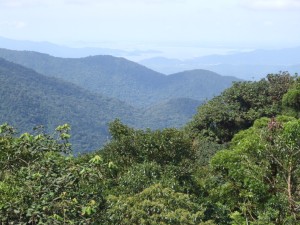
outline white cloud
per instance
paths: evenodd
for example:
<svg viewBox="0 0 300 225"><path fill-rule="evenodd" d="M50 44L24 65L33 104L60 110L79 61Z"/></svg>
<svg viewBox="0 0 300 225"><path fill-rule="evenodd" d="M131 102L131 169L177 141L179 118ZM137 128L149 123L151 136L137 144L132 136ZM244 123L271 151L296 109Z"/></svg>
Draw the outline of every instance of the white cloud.
<svg viewBox="0 0 300 225"><path fill-rule="evenodd" d="M248 8L259 10L291 10L300 9L300 0L243 0L242 2L241 0L241 5Z"/></svg>

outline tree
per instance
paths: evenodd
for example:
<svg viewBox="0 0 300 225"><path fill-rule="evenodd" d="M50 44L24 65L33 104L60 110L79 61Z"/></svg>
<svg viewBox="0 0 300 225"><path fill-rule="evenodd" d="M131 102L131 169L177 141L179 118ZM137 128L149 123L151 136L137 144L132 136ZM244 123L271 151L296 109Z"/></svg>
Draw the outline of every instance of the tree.
<svg viewBox="0 0 300 225"><path fill-rule="evenodd" d="M105 162L111 162L118 168L116 172L116 177L112 184L111 189L119 193L137 193L157 182L161 182L165 187L169 187L174 190L187 193L196 192L194 181L192 174L195 161L195 152L191 149L192 144L190 138L182 131L173 128L169 128L162 130L151 131L150 129L145 130L136 130L129 127L117 120L110 124L110 131L112 135L112 141L105 146L101 152Z"/></svg>
<svg viewBox="0 0 300 225"><path fill-rule="evenodd" d="M194 201L192 196L186 194L174 192L171 188L164 188L159 184L154 184L141 192L131 196L126 195L114 196L108 196L108 206L107 215L111 224L168 224L208 224L213 224L211 221L203 222L204 214L204 210L201 205Z"/></svg>
<svg viewBox="0 0 300 225"><path fill-rule="evenodd" d="M187 130L191 135L193 137L207 138L207 139L221 144L229 142L234 135L241 130L249 128L255 120L264 116L269 117L277 115L281 112L281 101L282 97L288 90L294 82L295 78L286 72L276 74L268 74L267 79L263 79L257 82L235 82L232 87L227 89L220 95L214 98L199 108L198 112L187 126Z"/></svg>
<svg viewBox="0 0 300 225"><path fill-rule="evenodd" d="M49 135L42 133L35 135L25 133L19 136L15 136L11 127L6 124L0 127L0 165L1 169L0 174L0 222L7 224L75 224L100 223L101 217L101 212L104 202L102 191L104 189L102 172L107 165L104 164L100 156L91 154L89 157L74 157L70 155L70 147L68 140L70 137L68 133L70 127L66 124L58 127L53 135Z"/></svg>
<svg viewBox="0 0 300 225"><path fill-rule="evenodd" d="M299 192L300 170L300 121L290 117L284 117L271 118L273 119L262 118L256 121L252 127L247 130L239 132L232 140L232 144L229 150L224 150L219 152L212 158L211 163L212 168L219 180L216 186L209 192L215 204L226 208L230 215L232 220L237 224L241 221L246 224L250 223L257 224L294 224L300 221L299 204L300 197Z"/></svg>
<svg viewBox="0 0 300 225"><path fill-rule="evenodd" d="M186 161L193 161L195 154L191 147L191 142L188 136L183 132L177 129L171 128L160 130L151 131L150 129L144 130L135 130L123 124L118 120L116 120L110 124L110 132L112 136L112 141L103 148L103 155L105 159L115 162L118 165L122 165L123 167L127 167L135 163L151 162L155 162L158 164L163 166L168 165L179 165L183 163L189 164Z"/></svg>
<svg viewBox="0 0 300 225"><path fill-rule="evenodd" d="M288 92L283 95L282 101L283 107L283 111L285 114L299 118L300 102L300 78L297 78L295 83L288 91Z"/></svg>

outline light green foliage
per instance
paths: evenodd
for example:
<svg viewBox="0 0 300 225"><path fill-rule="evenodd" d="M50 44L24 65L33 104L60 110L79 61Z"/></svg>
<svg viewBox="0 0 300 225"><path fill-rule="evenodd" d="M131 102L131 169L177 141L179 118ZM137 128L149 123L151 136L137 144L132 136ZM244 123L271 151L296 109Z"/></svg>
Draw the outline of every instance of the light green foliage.
<svg viewBox="0 0 300 225"><path fill-rule="evenodd" d="M283 97L283 103L285 106L292 107L296 109L299 109L300 107L300 90L296 89L292 89L288 91Z"/></svg>
<svg viewBox="0 0 300 225"><path fill-rule="evenodd" d="M220 143L225 143L230 141L234 134L241 130L248 128L252 125L255 120L261 117L266 116L270 117L279 114L281 111L281 99L288 89L294 82L294 78L287 73L281 73L268 75L267 80L264 79L257 82L237 82L230 88L225 90L221 95L216 97L204 105L199 108L198 112L187 128L192 136L201 136Z"/></svg>
<svg viewBox="0 0 300 225"><path fill-rule="evenodd" d="M299 118L300 100L300 80L298 77L295 83L282 98L283 110L284 114L292 116Z"/></svg>
<svg viewBox="0 0 300 225"><path fill-rule="evenodd" d="M195 157L195 153L192 149L191 141L188 136L181 131L176 129L168 129L153 131L149 130L135 130L123 124L118 119L110 124L110 130L113 138L111 142L107 144L101 152L105 161L113 162L117 167L117 177L119 177L115 183L116 186L112 189L119 193L136 193L157 182L161 182L164 186L172 188L177 191L188 192L197 192L194 183L194 179L192 174Z"/></svg>
<svg viewBox="0 0 300 225"><path fill-rule="evenodd" d="M133 163L154 162L160 165L178 165L194 159L194 153L191 148L191 142L188 136L185 135L182 131L171 128L160 130L152 131L148 128L146 131L140 130L135 130L124 125L118 120L116 120L110 124L110 130L112 137L112 141L105 146L103 150L103 153L106 158L119 164L124 167L132 165Z"/></svg>
<svg viewBox="0 0 300 225"><path fill-rule="evenodd" d="M173 224L171 225L180 224L206 224L202 223L204 216L204 209L192 199L195 197L186 194L174 192L172 189L164 188L159 184L155 184L137 194L130 196L126 195L114 196L108 196L108 208L107 215L111 224Z"/></svg>
<svg viewBox="0 0 300 225"><path fill-rule="evenodd" d="M224 150L219 152L212 158L211 163L212 169L216 172L219 179L218 185L210 191L210 195L215 200L215 204L226 208L228 212L232 212L231 217L235 224L269 224L293 224L300 219L299 208L299 203L300 197L299 193L300 169L300 121L293 118L285 117L279 117L271 119L263 118L256 121L250 129L239 132L232 141L232 145L229 150ZM245 222L240 223L241 219Z"/></svg>
<svg viewBox="0 0 300 225"><path fill-rule="evenodd" d="M106 202L107 196L114 194L122 194L135 195L160 182L162 192L173 193L176 197L189 196L182 193L197 193L196 186L193 181L191 168L194 158L189 139L182 132L175 129L169 129L162 131L148 131L135 130L124 125L116 120L111 126L111 130L114 140L101 152L76 157L71 156L71 146L69 142L70 126L66 124L56 128L55 133L49 135L42 132L35 134L24 133L19 136L14 136L14 129L6 124L1 126L0 145L1 149L0 156L1 160L0 189L0 217L2 223L55 224L111 224L106 210L108 206ZM170 221L198 221L198 211L189 212L187 208L174 205L166 215ZM200 207L195 199L193 207ZM200 214L203 219L202 210Z"/></svg>
<svg viewBox="0 0 300 225"><path fill-rule="evenodd" d="M121 174L118 179L118 186L116 187L114 192L120 194L133 194L138 193L156 183L160 183L164 187L168 187L175 191L186 193L198 193L195 182L192 176L192 170L183 168L179 166L171 166L173 165L161 166L154 162L144 162L146 163L132 165L127 171Z"/></svg>
<svg viewBox="0 0 300 225"><path fill-rule="evenodd" d="M70 150L70 146L68 138L61 138L55 139L56 136L63 136L68 135L68 130L61 130L53 135L40 134L34 135L27 133L22 134L19 138L14 137L14 129L8 125L5 124L0 126L0 146L1 150L0 155L0 167L4 169L0 173L4 173L4 171L14 172L14 171L18 170L23 166L28 166L32 163L38 161L45 156L43 155L49 151L53 152L57 152L68 153Z"/></svg>
<svg viewBox="0 0 300 225"><path fill-rule="evenodd" d="M100 220L99 212L103 202L102 192L103 186L103 172L107 165L102 164L101 157L96 155L94 157L85 159L81 157L77 158L63 154L70 153L70 146L68 142L70 126L66 124L55 129L58 132L52 135L41 134L33 135L25 133L17 137L12 134L13 129L7 125L1 125L0 142L0 165L1 169L0 176L0 221L4 224L63 224L83 224L92 223Z"/></svg>

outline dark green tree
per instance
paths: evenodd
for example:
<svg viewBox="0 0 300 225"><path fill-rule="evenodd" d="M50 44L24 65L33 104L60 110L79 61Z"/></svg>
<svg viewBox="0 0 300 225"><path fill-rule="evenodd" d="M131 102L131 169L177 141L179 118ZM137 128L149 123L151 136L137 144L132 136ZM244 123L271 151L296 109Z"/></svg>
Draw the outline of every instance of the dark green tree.
<svg viewBox="0 0 300 225"><path fill-rule="evenodd" d="M234 134L241 130L249 128L255 120L264 116L270 117L279 114L281 111L281 100L283 96L288 90L294 82L295 78L286 72L276 74L271 74L267 76L267 79L263 79L257 82L235 82L231 88L225 90L221 95L214 98L199 108L198 112L192 121L188 124L187 129L193 137L198 136L207 138L218 143L225 143L230 141Z"/></svg>

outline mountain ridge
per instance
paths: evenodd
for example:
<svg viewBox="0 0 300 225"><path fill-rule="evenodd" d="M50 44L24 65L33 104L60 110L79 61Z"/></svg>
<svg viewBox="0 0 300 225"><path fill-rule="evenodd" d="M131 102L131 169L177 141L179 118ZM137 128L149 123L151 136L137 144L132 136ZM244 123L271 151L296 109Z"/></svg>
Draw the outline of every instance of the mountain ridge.
<svg viewBox="0 0 300 225"><path fill-rule="evenodd" d="M15 50L20 50L35 51L40 52L58 57L75 58L82 57L86 57L92 55L102 55L127 56L137 56L141 54L145 54L153 52L158 52L153 50L143 51L140 50L128 51L117 49L97 47L69 47L61 45L43 41L43 42L30 41L26 40L18 40L6 38L0 36L0 48L5 48Z"/></svg>
<svg viewBox="0 0 300 225"><path fill-rule="evenodd" d="M118 118L129 124L133 125L132 116L136 113L132 107L125 104L118 100L105 97L91 93L73 84L64 81L38 74L34 70L12 63L0 58L1 100L1 123L8 122L18 128L22 132L27 131L38 125L43 125L48 130L53 130L57 126L66 123L70 123L73 127L72 132L75 140L82 141L81 146L85 147L90 150L99 147L105 142L108 135L107 127L107 123Z"/></svg>
<svg viewBox="0 0 300 225"><path fill-rule="evenodd" d="M290 48L270 50L263 50L263 49L245 52L229 54L227 55L210 55L183 60L171 59L158 57L146 59L139 61L141 64L160 72L170 74L175 72L179 72L183 70L200 69L198 68L206 69L224 75L231 75L241 79L251 80L263 78L267 74L272 73L276 73L280 71L288 71L292 73L300 72L300 47L293 47L295 48Z"/></svg>
<svg viewBox="0 0 300 225"><path fill-rule="evenodd" d="M93 92L122 100L135 107L146 108L157 103L175 98L191 98L200 101L202 101L212 97L231 85L232 81L238 81L238 78L222 76L207 70L198 70L191 72L186 71L179 74L171 75L167 76L152 70L146 67L122 58L110 56L93 56L82 58L73 59L56 57L31 51L16 51L4 49L0 49L0 56L8 60L32 69L42 74L66 80ZM210 76L215 78L218 75L219 82L212 84L205 90L196 87L207 87L206 82L208 82ZM183 78L185 73L190 74ZM194 86L193 90L188 86Z"/></svg>
<svg viewBox="0 0 300 225"><path fill-rule="evenodd" d="M174 110L172 104L174 104L178 107L178 101L182 102L182 100L173 99L166 109L162 108L158 110L155 106L150 107L146 110L137 109L117 99L110 98L94 93L92 93L78 86L60 79L39 74L36 71L0 58L0 123L8 123L18 128L20 132L29 132L36 126L43 125L47 131L54 130L56 126L66 123L71 124L72 128L71 132L72 136L71 140L75 150L78 152L84 152L94 150L101 147L105 142L109 140L108 127L108 123L118 118L123 122L133 127L143 129L159 129L167 127L180 127L192 118L192 114L201 103L201 102L189 99L184 100L186 108L180 111L177 109Z"/></svg>

